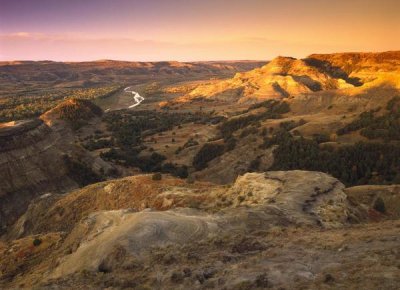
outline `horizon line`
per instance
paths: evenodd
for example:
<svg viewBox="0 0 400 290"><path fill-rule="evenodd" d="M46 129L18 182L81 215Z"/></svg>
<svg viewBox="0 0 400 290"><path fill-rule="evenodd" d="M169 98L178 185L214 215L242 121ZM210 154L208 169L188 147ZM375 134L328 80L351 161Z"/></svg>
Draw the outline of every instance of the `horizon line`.
<svg viewBox="0 0 400 290"><path fill-rule="evenodd" d="M106 59L84 60L53 60L49 59L29 60L20 59L8 60L4 60L0 59L0 63L3 62L54 62L71 63L94 62L130 62L143 63L150 62L154 63L163 62L191 63L202 62L259 62L270 61L271 59L229 59L197 60L137 60L115 59L110 59L104 58ZM321 55L344 54L362 54L372 54L387 53L400 52L400 49L396 50L374 51L347 51L328 53L317 53L319 52L312 53L304 57L305 58L309 57L315 54ZM279 57L289 57L299 59L304 59L290 56L279 55L272 59Z"/></svg>
<svg viewBox="0 0 400 290"><path fill-rule="evenodd" d="M182 61L176 60L133 60L111 59L107 59L85 60L51 60L47 59L33 60L28 60L19 59L13 60L1 60L0 58L0 63L3 62L53 62L58 63L56 62L70 63L93 62L128 62L145 63L150 62L154 63L161 62L169 62L174 63L172 62L181 63L185 63L208 62L257 62L270 61L265 59L264 60L260 59L235 59L217 60L219 59L213 60L180 60Z"/></svg>

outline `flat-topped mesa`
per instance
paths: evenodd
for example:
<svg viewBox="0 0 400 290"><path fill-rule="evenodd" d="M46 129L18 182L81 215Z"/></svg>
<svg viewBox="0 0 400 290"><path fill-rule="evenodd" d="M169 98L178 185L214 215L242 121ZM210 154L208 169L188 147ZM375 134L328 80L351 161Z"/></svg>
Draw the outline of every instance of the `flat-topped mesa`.
<svg viewBox="0 0 400 290"><path fill-rule="evenodd" d="M309 59L315 59L328 62L332 65L339 67L343 69L348 73L361 68L372 69L376 67L389 71L398 71L400 67L400 51L386 51L388 52L372 53L344 53L322 54L312 54L306 58Z"/></svg>
<svg viewBox="0 0 400 290"><path fill-rule="evenodd" d="M346 82L347 81L357 86L361 86L362 84L369 83L377 85L382 84L386 85L390 84L395 87L399 88L400 57L400 51L388 51L390 52L374 53L345 53L323 54L312 54L306 59L310 64L314 64L321 69L330 71L334 73L339 72L347 76Z"/></svg>

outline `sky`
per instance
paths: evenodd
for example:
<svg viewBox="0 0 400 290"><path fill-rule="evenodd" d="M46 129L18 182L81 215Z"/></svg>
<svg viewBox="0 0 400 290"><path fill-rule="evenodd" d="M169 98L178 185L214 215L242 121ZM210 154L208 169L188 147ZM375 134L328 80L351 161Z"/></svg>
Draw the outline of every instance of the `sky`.
<svg viewBox="0 0 400 290"><path fill-rule="evenodd" d="M0 0L0 60L31 60L86 61L106 59L137 61L154 61L167 60L190 61L225 60L268 60L279 55L298 57L304 57L312 53L324 53L358 51L375 51L400 50L400 0Z"/></svg>

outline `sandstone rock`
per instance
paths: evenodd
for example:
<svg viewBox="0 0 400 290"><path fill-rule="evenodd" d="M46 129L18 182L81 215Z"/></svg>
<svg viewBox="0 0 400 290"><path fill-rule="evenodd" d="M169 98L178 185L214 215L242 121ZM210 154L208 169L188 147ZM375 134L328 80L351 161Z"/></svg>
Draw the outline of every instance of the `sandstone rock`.
<svg viewBox="0 0 400 290"><path fill-rule="evenodd" d="M233 201L216 213L208 214L201 211L190 209L170 209L164 212L156 211L148 211L136 212L128 209L124 210L104 211L92 213L76 225L67 239L67 243L77 243L80 247L72 254L64 258L51 277L59 277L83 270L96 270L105 259L111 259L113 249L122 247L127 254L139 259L146 258L154 247L159 247L183 245L215 236L225 235L231 232L256 231L270 228L274 226L290 224L315 227L336 228L347 224L348 215L353 209L347 201L346 196L343 192L344 187L340 182L324 173L301 171L279 171L263 173L249 173L239 177L233 185L221 195L220 187L210 188L208 194L217 200L207 206L211 210L218 204L218 200L229 199ZM243 243L235 247L241 253L247 249L265 249L264 245L251 243ZM245 197L241 202L236 202L239 196ZM114 264L118 261L108 261L108 264ZM160 198L164 199L165 194L161 194ZM190 190L185 193L191 195Z"/></svg>

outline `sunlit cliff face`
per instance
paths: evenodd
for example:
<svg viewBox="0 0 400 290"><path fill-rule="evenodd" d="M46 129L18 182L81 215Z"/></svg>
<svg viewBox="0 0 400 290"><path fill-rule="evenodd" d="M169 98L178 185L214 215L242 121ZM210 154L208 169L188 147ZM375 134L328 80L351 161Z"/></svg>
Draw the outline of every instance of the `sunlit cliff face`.
<svg viewBox="0 0 400 290"><path fill-rule="evenodd" d="M133 60L205 60L238 59L270 59L277 55L304 56L314 52L359 51L381 51L398 49L400 45L400 22L397 13L400 9L400 2L395 0L349 0L329 1L307 0L303 1L285 0L281 1L261 0L208 0L202 1L164 0L138 1L117 0L112 2L104 0L79 2L75 0L55 1L43 0L33 1L23 0L19 1L1 0L0 19L0 60L21 59L88 60L107 58Z"/></svg>

